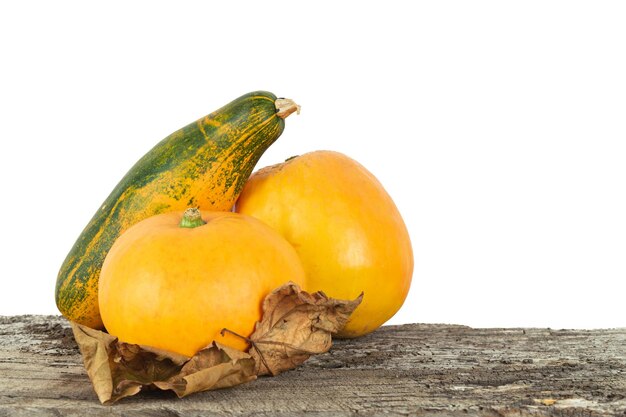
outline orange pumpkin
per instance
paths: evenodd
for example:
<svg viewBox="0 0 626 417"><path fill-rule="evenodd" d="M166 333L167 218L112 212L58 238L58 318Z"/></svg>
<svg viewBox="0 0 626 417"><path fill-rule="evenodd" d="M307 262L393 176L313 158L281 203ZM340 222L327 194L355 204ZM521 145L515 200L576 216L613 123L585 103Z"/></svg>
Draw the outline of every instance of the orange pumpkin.
<svg viewBox="0 0 626 417"><path fill-rule="evenodd" d="M260 320L262 299L272 290L290 280L304 287L304 270L296 253L286 240L262 222L249 216L228 212L200 212L194 208L184 213L172 212L151 217L131 227L115 241L104 262L99 280L99 302L102 319L107 330L124 342L147 345L191 356L214 340L226 345L243 350L248 346L245 341L230 334L219 335L223 327L247 338L252 332L256 321Z"/></svg>
<svg viewBox="0 0 626 417"><path fill-rule="evenodd" d="M259 218L282 234L295 248L303 263L307 276L307 291L323 290L329 296L342 299L352 299L364 292L363 302L352 315L347 325L339 335L345 337L357 337L375 330L395 314L403 303L408 292L413 272L413 256L408 231L396 206L379 181L359 163L340 153L328 151L317 151L290 159L283 163L259 170L248 181L236 204L236 211Z"/></svg>

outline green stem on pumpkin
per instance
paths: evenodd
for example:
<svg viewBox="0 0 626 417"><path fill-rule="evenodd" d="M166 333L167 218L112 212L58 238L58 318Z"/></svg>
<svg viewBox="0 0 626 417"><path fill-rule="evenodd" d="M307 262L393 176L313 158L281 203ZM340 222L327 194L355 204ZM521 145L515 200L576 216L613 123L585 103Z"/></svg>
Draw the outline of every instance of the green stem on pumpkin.
<svg viewBox="0 0 626 417"><path fill-rule="evenodd" d="M181 220L179 226L185 228L194 228L206 224L206 222L201 218L201 214L198 208L188 208L184 213Z"/></svg>

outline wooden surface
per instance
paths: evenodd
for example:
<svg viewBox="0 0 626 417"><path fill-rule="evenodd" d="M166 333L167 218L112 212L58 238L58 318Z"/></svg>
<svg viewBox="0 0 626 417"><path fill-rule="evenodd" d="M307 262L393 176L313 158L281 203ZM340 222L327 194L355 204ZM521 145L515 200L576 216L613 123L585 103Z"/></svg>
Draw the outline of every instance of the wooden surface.
<svg viewBox="0 0 626 417"><path fill-rule="evenodd" d="M144 392L111 406L101 406L92 390L66 320L55 316L0 317L0 416L130 416L277 415L352 415L519 416L586 416L607 415L626 416L626 329L582 331L539 329L478 329L449 325L419 325L387 326L359 340L337 340L330 352L311 359L300 368L272 378L266 377L235 388L196 394L181 400L169 392Z"/></svg>

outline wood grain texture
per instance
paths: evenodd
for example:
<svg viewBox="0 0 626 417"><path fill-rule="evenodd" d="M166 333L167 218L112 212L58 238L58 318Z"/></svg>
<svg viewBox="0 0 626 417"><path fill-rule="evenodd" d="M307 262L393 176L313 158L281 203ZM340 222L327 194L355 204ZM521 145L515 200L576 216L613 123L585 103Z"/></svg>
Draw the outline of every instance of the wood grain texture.
<svg viewBox="0 0 626 417"><path fill-rule="evenodd" d="M147 391L112 406L100 405L91 387L67 322L58 316L0 317L0 416L143 416L268 415L338 415L485 416L626 416L626 329L584 330L518 329L479 329L450 325L420 325L386 326L372 334L357 340L337 340L329 353L312 358L299 368L273 378L268 377L234 388L198 394L179 400L170 392Z"/></svg>

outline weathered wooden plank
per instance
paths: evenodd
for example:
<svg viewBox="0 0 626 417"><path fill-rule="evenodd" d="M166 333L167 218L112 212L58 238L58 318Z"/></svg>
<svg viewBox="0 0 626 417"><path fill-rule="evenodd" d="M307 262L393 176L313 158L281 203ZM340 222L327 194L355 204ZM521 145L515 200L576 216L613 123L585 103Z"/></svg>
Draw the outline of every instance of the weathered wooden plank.
<svg viewBox="0 0 626 417"><path fill-rule="evenodd" d="M626 415L626 329L582 330L520 329L479 329L450 325L419 325L387 326L359 340L339 340L329 353L313 358L298 369L273 378L268 377L231 389L196 394L181 400L167 392L145 392L109 407L99 404L82 366L81 359L66 321L58 316L0 317L0 416L83 416L88 415L131 416L278 415L370 415L503 416L577 416Z"/></svg>

